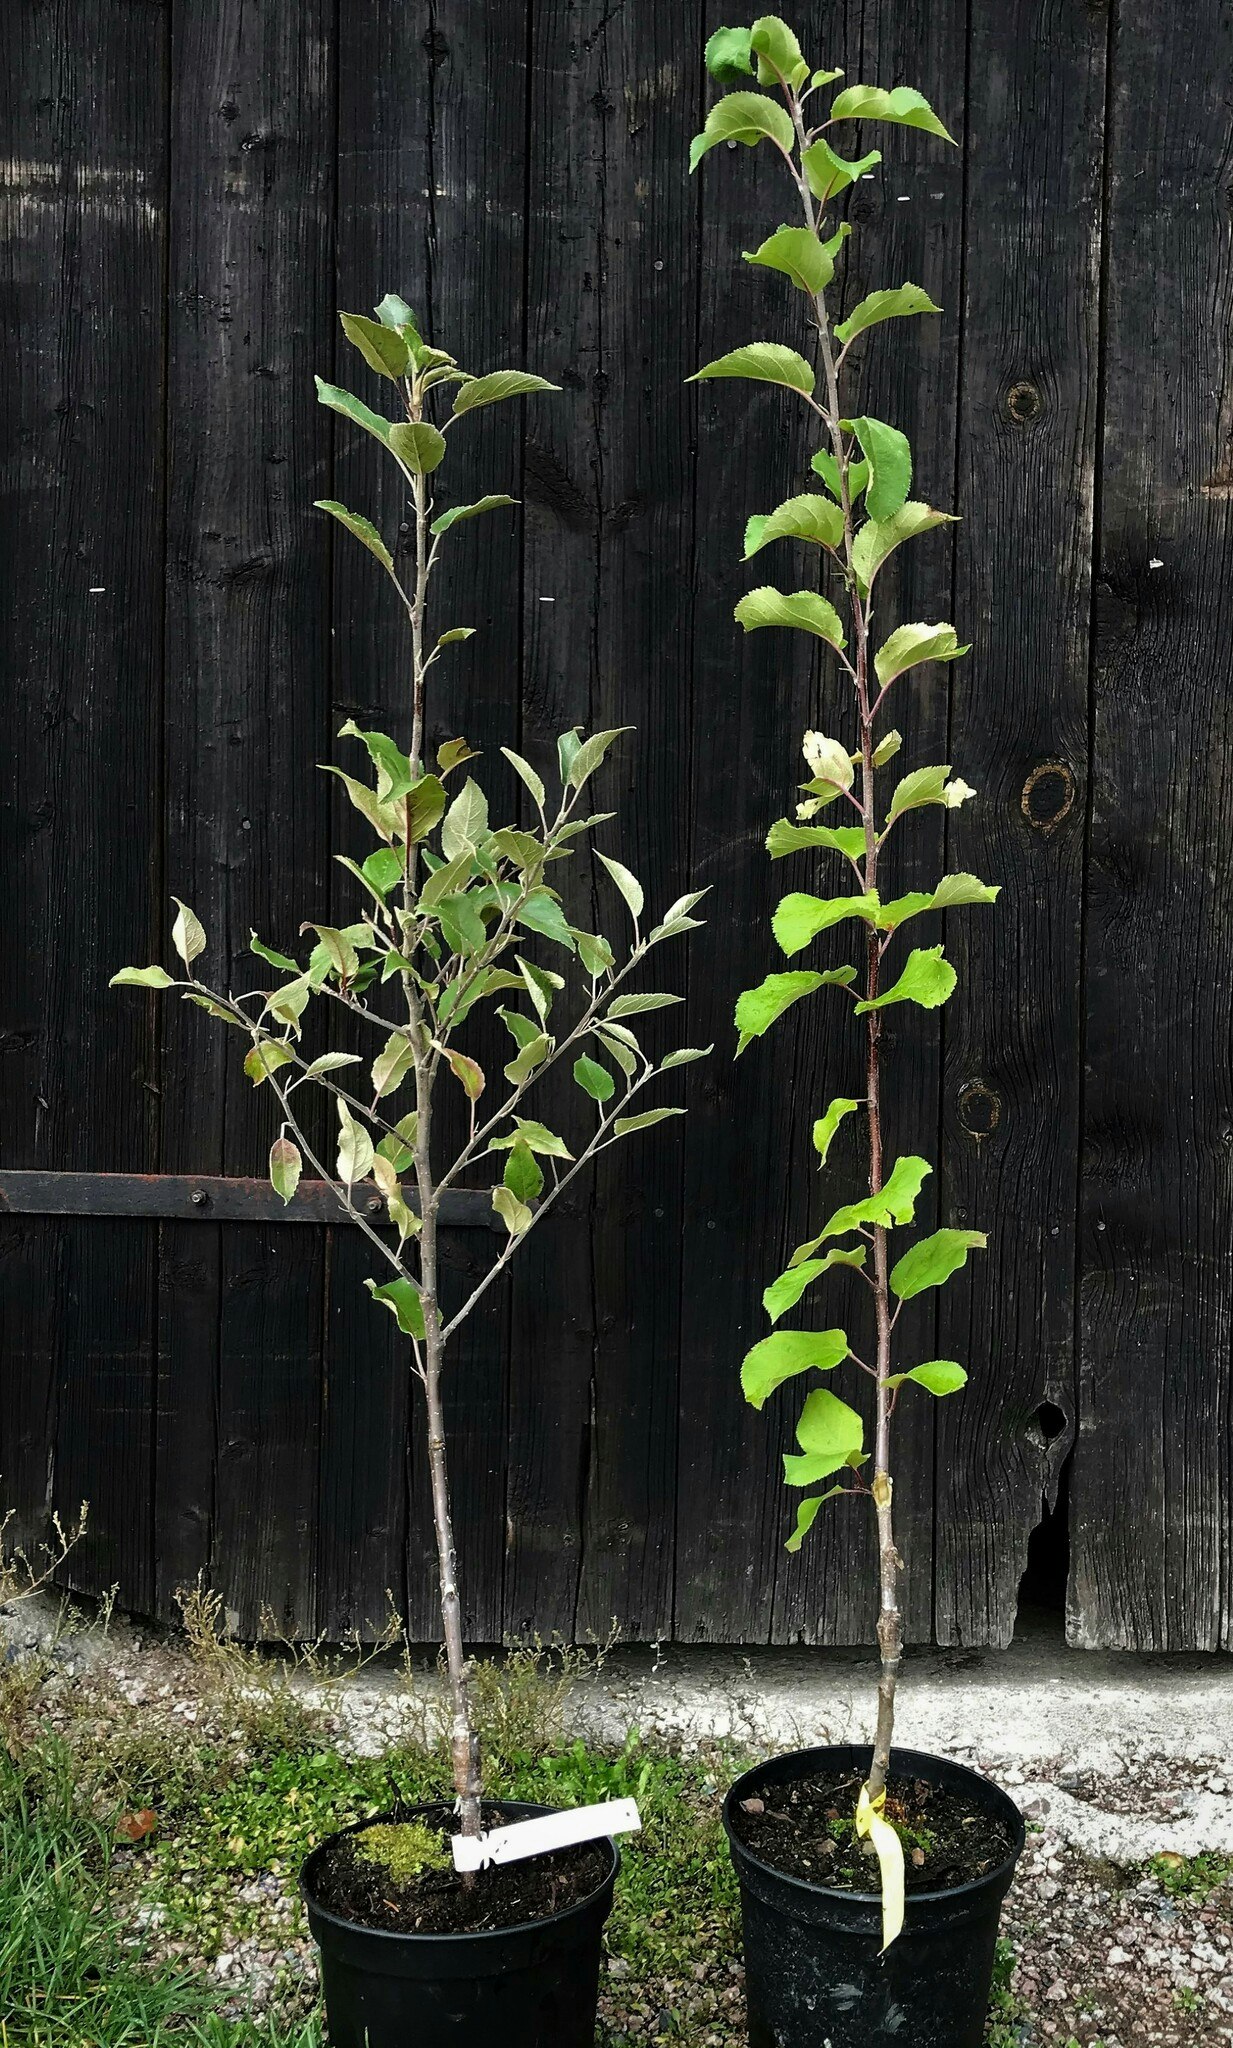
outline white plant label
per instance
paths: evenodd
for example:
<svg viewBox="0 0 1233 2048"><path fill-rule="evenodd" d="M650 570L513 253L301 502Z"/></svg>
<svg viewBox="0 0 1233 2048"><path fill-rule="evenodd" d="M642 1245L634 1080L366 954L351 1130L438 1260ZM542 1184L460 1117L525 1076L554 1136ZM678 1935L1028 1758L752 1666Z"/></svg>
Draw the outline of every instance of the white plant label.
<svg viewBox="0 0 1233 2048"><path fill-rule="evenodd" d="M511 1863L560 1848L641 1829L641 1820L635 1800L624 1799L519 1821L476 1837L452 1836L454 1866L458 1872L470 1872L490 1865Z"/></svg>

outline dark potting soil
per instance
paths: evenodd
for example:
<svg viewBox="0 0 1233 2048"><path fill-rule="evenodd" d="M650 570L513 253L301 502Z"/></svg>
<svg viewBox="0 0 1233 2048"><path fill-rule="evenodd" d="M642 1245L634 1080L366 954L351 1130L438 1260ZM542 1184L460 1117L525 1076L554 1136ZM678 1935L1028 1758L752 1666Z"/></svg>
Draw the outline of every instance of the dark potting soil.
<svg viewBox="0 0 1233 2048"><path fill-rule="evenodd" d="M836 1771L791 1781L767 1784L759 1794L737 1804L732 1817L735 1833L761 1861L788 1875L837 1890L877 1893L880 1883L877 1859L855 1833L854 1814L863 1779L860 1773ZM1001 1823L952 1790L892 1772L888 1781L886 1816L896 1826L904 1845L906 1893L954 1888L982 1876L1006 1857L1012 1844Z"/></svg>
<svg viewBox="0 0 1233 2048"><path fill-rule="evenodd" d="M343 1833L327 1845L315 1874L314 1889L319 1903L329 1911L372 1928L402 1933L449 1934L497 1930L550 1917L589 1895L604 1881L611 1860L606 1842L589 1842L462 1876L453 1870L428 1872L401 1884L387 1870L356 1853L353 1834ZM483 1809L484 1830L502 1826L508 1818L499 1809ZM449 1830L443 1825L437 1831L447 1838Z"/></svg>

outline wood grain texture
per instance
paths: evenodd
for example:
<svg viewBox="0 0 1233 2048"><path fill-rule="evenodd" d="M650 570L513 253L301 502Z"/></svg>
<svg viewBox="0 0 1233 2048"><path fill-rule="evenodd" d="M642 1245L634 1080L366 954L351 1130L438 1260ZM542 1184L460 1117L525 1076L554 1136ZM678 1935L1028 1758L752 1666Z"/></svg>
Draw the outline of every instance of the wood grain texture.
<svg viewBox="0 0 1233 2048"><path fill-rule="evenodd" d="M950 915L946 938L961 984L946 1013L944 1158L946 1221L988 1231L990 1249L940 1292L938 1355L962 1360L972 1376L962 1398L939 1405L937 1635L943 1643L1010 1642L1029 1535L1055 1491L1075 1427L1072 1248L1079 1120L1080 952L1091 559L1097 407L1106 37L1105 14L1048 2L1007 17L993 5L974 8L969 84L969 155L956 614L974 651L956 670L950 755L979 796L948 819L948 866L1002 885L997 906ZM1045 1401L1065 1420L1051 1442L1033 1417Z"/></svg>
<svg viewBox="0 0 1233 2048"><path fill-rule="evenodd" d="M205 963L238 989L253 986L249 929L285 950L325 894L327 795L315 765L327 749L327 541L310 502L325 491L327 446L310 378L328 351L333 315L334 137L333 4L318 0L289 11L228 0L217 8L187 8L172 48L172 211L169 272L167 686L174 709L166 724L167 886L193 904L211 940ZM165 1504L213 1491L207 1571L227 1577L228 1603L251 1629L265 1604L304 1629L315 1622L313 1546L301 1539L316 1510L323 1242L316 1235L255 1230L239 1236L224 1229L217 1245L218 1352L213 1438L196 1358L188 1381L175 1354L161 1360L159 1491ZM190 1005L165 1007L163 1164L174 1170L260 1171L274 1133L268 1104L247 1082L231 1037ZM262 1529L260 1495L279 1501L277 1528Z"/></svg>
<svg viewBox="0 0 1233 2048"><path fill-rule="evenodd" d="M0 60L7 143L0 195L4 224L0 276L13 351L4 386L6 538L0 576L8 638L0 860L8 912L0 987L5 1162L25 1166L152 1168L157 1083L151 1002L106 993L115 966L149 956L156 863L162 442L161 334L165 214L165 22L127 9L100 38L90 6L61 0L10 10ZM73 1514L84 1492L92 1496L91 1540L72 1555L73 1581L93 1591L115 1582L135 1608L150 1602L150 1520L131 1511L147 1487L152 1407L153 1238L148 1228L6 1225L0 1468L21 1536L37 1542L52 1507Z"/></svg>
<svg viewBox="0 0 1233 2048"><path fill-rule="evenodd" d="M1233 80L1233 28L1226 9L1192 3L1163 16L1139 3L1120 9L1111 94L1107 327L1088 921L1082 1230L1081 1412L1074 1468L1070 1640L1083 1646L1210 1649L1230 1644L1230 1248L1233 1220L1229 1143L1233 1131L1227 993L1233 968L1233 869L1230 864L1229 564L1233 398L1229 103Z"/></svg>

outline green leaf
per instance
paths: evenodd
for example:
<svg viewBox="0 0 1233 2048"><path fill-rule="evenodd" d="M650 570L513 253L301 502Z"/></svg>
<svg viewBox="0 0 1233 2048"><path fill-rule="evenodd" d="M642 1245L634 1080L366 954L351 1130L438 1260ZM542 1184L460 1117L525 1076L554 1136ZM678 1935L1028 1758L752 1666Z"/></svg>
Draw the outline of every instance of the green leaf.
<svg viewBox="0 0 1233 2048"><path fill-rule="evenodd" d="M824 138L819 138L803 151L801 160L810 189L823 206L881 162L881 152L875 149L857 161L848 161L838 156Z"/></svg>
<svg viewBox="0 0 1233 2048"><path fill-rule="evenodd" d="M506 369L480 376L461 386L455 395L452 410L455 417L489 404L540 391L558 391L560 387L538 376L521 371Z"/></svg>
<svg viewBox="0 0 1233 2048"><path fill-rule="evenodd" d="M478 751L471 748L465 738L456 738L443 742L437 749L437 763L443 777L470 759L479 757Z"/></svg>
<svg viewBox="0 0 1233 2048"><path fill-rule="evenodd" d="M475 1103L482 1095L486 1086L486 1078L482 1069L473 1058L457 1050L446 1050L445 1057L452 1072L462 1087L469 1101Z"/></svg>
<svg viewBox="0 0 1233 2048"><path fill-rule="evenodd" d="M746 531L744 559L748 559L763 547L780 538L798 539L832 549L840 547L843 537L844 524L841 508L829 499L816 494L804 494L784 502L763 519L750 519Z"/></svg>
<svg viewBox="0 0 1233 2048"><path fill-rule="evenodd" d="M592 1027L594 1035L614 1059L628 1078L632 1078L637 1068L640 1050L632 1034L619 1027L606 1029L598 1024Z"/></svg>
<svg viewBox="0 0 1233 2048"><path fill-rule="evenodd" d="M637 1131L649 1128L669 1118L686 1114L685 1109L678 1107L665 1107L632 1115L615 1118L612 1128L616 1136L621 1137Z"/></svg>
<svg viewBox="0 0 1233 2048"><path fill-rule="evenodd" d="M902 735L893 729L884 734L873 750L872 759L875 767L882 766L899 752L902 746Z"/></svg>
<svg viewBox="0 0 1233 2048"><path fill-rule="evenodd" d="M834 457L828 450L820 449L810 459L810 468L822 478L837 504L842 502L842 493L838 466ZM866 488L869 474L869 462L857 460L848 462L847 467L849 502L853 506Z"/></svg>
<svg viewBox="0 0 1233 2048"><path fill-rule="evenodd" d="M404 1032L394 1032L387 1039L382 1051L373 1062L371 1076L374 1093L379 1100L394 1092L414 1066L414 1051L409 1039Z"/></svg>
<svg viewBox="0 0 1233 2048"><path fill-rule="evenodd" d="M1000 885L985 885L974 876L958 873L944 877L933 892L913 892L882 905L876 920L879 929L893 930L909 918L927 912L995 901L1000 892Z"/></svg>
<svg viewBox="0 0 1233 2048"><path fill-rule="evenodd" d="M271 994L266 1007L277 1020L293 1027L298 1035L298 1022L308 1004L312 991L308 976L304 974L283 985Z"/></svg>
<svg viewBox="0 0 1233 2048"><path fill-rule="evenodd" d="M896 1159L893 1169L880 1192L843 1206L834 1212L818 1235L795 1251L790 1264L794 1266L808 1258L827 1238L848 1235L863 1227L892 1227L912 1222L915 1212L915 1203L925 1180L932 1170L928 1163L915 1155L905 1155Z"/></svg>
<svg viewBox="0 0 1233 2048"><path fill-rule="evenodd" d="M405 796L411 789L415 779L410 762L393 740L380 731L365 731L352 719L347 719L339 730L339 737L355 737L363 743L378 773L377 797L382 803Z"/></svg>
<svg viewBox="0 0 1233 2048"><path fill-rule="evenodd" d="M832 1498L844 1494L848 1489L836 1486L821 1494L810 1496L800 1502L798 1507L796 1527L785 1543L785 1550L795 1553L800 1551L805 1537L810 1531L822 1506Z"/></svg>
<svg viewBox="0 0 1233 2048"><path fill-rule="evenodd" d="M773 825L767 837L766 846L772 858L782 858L796 851L824 848L836 851L851 859L859 859L865 853L865 832L861 826L835 828L809 825L799 825L782 818Z"/></svg>
<svg viewBox="0 0 1233 2048"><path fill-rule="evenodd" d="M361 873L377 895L384 900L395 886L401 881L403 873L403 861L401 855L391 847L381 847L368 856L362 864Z"/></svg>
<svg viewBox="0 0 1233 2048"><path fill-rule="evenodd" d="M420 892L419 907L423 910L432 910L445 897L455 893L471 879L474 862L473 851L467 846L459 855L436 868L428 875Z"/></svg>
<svg viewBox="0 0 1233 2048"><path fill-rule="evenodd" d="M269 1176L272 1188L287 1205L294 1197L302 1172L302 1159L299 1149L292 1141L281 1135L272 1144L269 1157Z"/></svg>
<svg viewBox="0 0 1233 2048"><path fill-rule="evenodd" d="M551 1049L551 1040L544 1032L535 1032L522 1046L516 1057L503 1068L505 1076L513 1086L520 1086L546 1059Z"/></svg>
<svg viewBox="0 0 1233 2048"><path fill-rule="evenodd" d="M567 786L570 769L581 746L581 727L575 726L558 737L558 758L560 778L563 786Z"/></svg>
<svg viewBox="0 0 1233 2048"><path fill-rule="evenodd" d="M610 1099L615 1090L615 1080L604 1066L582 1054L575 1063L573 1073L576 1083L594 1100L601 1103Z"/></svg>
<svg viewBox="0 0 1233 2048"><path fill-rule="evenodd" d="M970 646L958 644L955 629L949 624L909 623L897 628L875 654L875 671L881 685L885 687L904 672L920 664L933 661L950 662L967 653Z"/></svg>
<svg viewBox="0 0 1233 2048"><path fill-rule="evenodd" d="M541 1123L531 1119L515 1119L514 1131L502 1137L494 1137L489 1141L488 1151L509 1149L522 1140L535 1154L557 1157L570 1161L573 1157L564 1140Z"/></svg>
<svg viewBox="0 0 1233 2048"><path fill-rule="evenodd" d="M967 1382L968 1375L962 1366L953 1361L933 1360L922 1364L903 1373L889 1376L885 1384L894 1389L906 1382L913 1382L939 1398L960 1390Z"/></svg>
<svg viewBox="0 0 1233 2048"><path fill-rule="evenodd" d="M772 917L772 930L781 950L790 957L808 945L817 934L848 918L858 917L875 924L880 904L876 891L870 894L824 899L804 893L792 893L782 899Z"/></svg>
<svg viewBox="0 0 1233 2048"><path fill-rule="evenodd" d="M348 775L331 763L319 764L324 772L334 776L342 782L352 803L379 836L388 842L394 836L395 822L393 814L385 809L373 790Z"/></svg>
<svg viewBox="0 0 1233 2048"><path fill-rule="evenodd" d="M413 1152L418 1126L418 1113L412 1110L396 1124L392 1133L387 1133L376 1146L376 1155L388 1161L397 1173L405 1171L413 1162Z"/></svg>
<svg viewBox="0 0 1233 2048"><path fill-rule="evenodd" d="M643 888L635 876L619 861L596 849L597 856L611 876L636 922L641 916L645 901Z"/></svg>
<svg viewBox="0 0 1233 2048"><path fill-rule="evenodd" d="M750 33L751 52L758 58L757 76L760 84L773 87L783 80L792 88L799 88L809 75L809 67L804 58L796 35L780 17L769 15L758 19L752 25Z"/></svg>
<svg viewBox="0 0 1233 2048"><path fill-rule="evenodd" d="M595 733L578 748L571 762L565 780L566 786L580 791L590 777L601 764L608 750L616 738L633 729L627 726Z"/></svg>
<svg viewBox="0 0 1233 2048"><path fill-rule="evenodd" d="M511 1238L519 1237L529 1229L533 1221L533 1211L518 1199L507 1185L493 1186L491 1193L492 1208L502 1217Z"/></svg>
<svg viewBox="0 0 1233 2048"><path fill-rule="evenodd" d="M519 1138L508 1152L503 1174L503 1182L518 1202L528 1205L537 1199L544 1187L544 1175L530 1147Z"/></svg>
<svg viewBox="0 0 1233 2048"><path fill-rule="evenodd" d="M564 946L571 954L575 949L575 939L558 898L547 888L539 888L530 892L522 906L516 913L516 921L521 925Z"/></svg>
<svg viewBox="0 0 1233 2048"><path fill-rule="evenodd" d="M977 1231L943 1228L911 1247L896 1264L890 1275L890 1286L901 1299L909 1299L930 1288L944 1284L953 1273L966 1265L968 1252L973 1249L984 1249L988 1246L985 1234Z"/></svg>
<svg viewBox="0 0 1233 2048"><path fill-rule="evenodd" d="M405 376L411 365L411 351L406 341L399 332L383 323L360 315L340 313L339 318L346 336L359 351L372 369L381 375L396 381Z"/></svg>
<svg viewBox="0 0 1233 2048"><path fill-rule="evenodd" d="M649 943L655 943L698 927L705 921L696 919L689 914L708 892L709 885L704 889L688 892L676 900L666 911L662 920L652 930L649 936Z"/></svg>
<svg viewBox="0 0 1233 2048"><path fill-rule="evenodd" d="M292 958L265 946L255 931L250 928L250 952L283 971L296 975L300 972L299 963Z"/></svg>
<svg viewBox="0 0 1233 2048"><path fill-rule="evenodd" d="M409 305L398 294L388 293L374 310L383 325L395 330L409 326L415 330L417 340L421 340L417 323Z"/></svg>
<svg viewBox="0 0 1233 2048"><path fill-rule="evenodd" d="M164 989L176 985L174 979L161 966L151 965L143 968L125 967L117 971L109 980L109 986L138 986L153 989Z"/></svg>
<svg viewBox="0 0 1233 2048"><path fill-rule="evenodd" d="M210 997L188 991L182 996L182 1000L186 1000L201 1008L216 1019L236 1028L245 1028L232 1013Z"/></svg>
<svg viewBox="0 0 1233 2048"><path fill-rule="evenodd" d="M461 521L470 519L491 510L512 507L520 502L507 494L489 494L474 502L449 508L431 523L431 532L435 535L444 533Z"/></svg>
<svg viewBox="0 0 1233 2048"><path fill-rule="evenodd" d="M803 736L802 751L813 780L802 786L828 798L832 792L843 792L850 788L854 779L853 757L843 743L818 731L807 730Z"/></svg>
<svg viewBox="0 0 1233 2048"><path fill-rule="evenodd" d="M541 1022L545 1023L556 994L565 985L561 976L527 961L519 954L516 961Z"/></svg>
<svg viewBox="0 0 1233 2048"><path fill-rule="evenodd" d="M819 594L809 591L785 594L772 587L760 587L746 594L735 607L734 616L747 632L769 626L793 627L811 633L840 650L845 646L845 639L841 622L833 606Z"/></svg>
<svg viewBox="0 0 1233 2048"><path fill-rule="evenodd" d="M179 899L173 896L171 900L176 903L178 913L172 928L172 940L176 951L186 966L191 967L192 963L205 950L207 942L204 929L193 911Z"/></svg>
<svg viewBox="0 0 1233 2048"><path fill-rule="evenodd" d="M848 967L825 972L801 971L769 975L758 987L743 992L736 1005L735 1019L740 1038L738 1054L753 1037L762 1035L790 1005L824 985L846 985L855 979L855 969Z"/></svg>
<svg viewBox="0 0 1233 2048"><path fill-rule="evenodd" d="M823 1116L814 1122L812 1133L813 1144L819 1155L819 1166L824 1165L835 1135L844 1118L856 1111L860 1105L857 1099L845 1098L835 1098L830 1103Z"/></svg>
<svg viewBox="0 0 1233 2048"><path fill-rule="evenodd" d="M409 1278L397 1278L379 1286L370 1278L364 1283L374 1300L386 1306L395 1316L399 1331L423 1342L425 1331L422 1302L419 1291Z"/></svg>
<svg viewBox="0 0 1233 2048"><path fill-rule="evenodd" d="M852 565L863 590L867 592L880 566L901 543L943 523L955 523L953 516L937 511L918 501L908 501L888 520L869 519L858 531L853 542Z"/></svg>
<svg viewBox="0 0 1233 2048"><path fill-rule="evenodd" d="M516 772L530 792L538 808L542 811L546 796L545 786L541 778L531 765L519 754L507 747L501 746L501 752L514 768Z"/></svg>
<svg viewBox="0 0 1233 2048"><path fill-rule="evenodd" d="M314 379L319 403L345 416L388 446L391 422L375 412L352 394L323 380L319 375Z"/></svg>
<svg viewBox="0 0 1233 2048"><path fill-rule="evenodd" d="M362 542L388 572L392 574L394 569L393 560L389 550L372 522L358 514L353 513L337 501L322 500L314 501L316 509L325 510Z"/></svg>
<svg viewBox="0 0 1233 2048"><path fill-rule="evenodd" d="M615 965L615 957L608 941L601 936L575 930L574 934L580 959L587 973L594 982Z"/></svg>
<svg viewBox="0 0 1233 2048"><path fill-rule="evenodd" d="M667 1007L680 1003L684 999L676 993L643 992L619 996L613 1000L606 1014L606 1020L617 1019Z"/></svg>
<svg viewBox="0 0 1233 2048"><path fill-rule="evenodd" d="M436 646L441 647L464 641L475 636L476 629L472 627L456 627L443 632L438 638Z"/></svg>
<svg viewBox="0 0 1233 2048"><path fill-rule="evenodd" d="M889 319L927 313L939 313L943 309L935 304L924 289L912 283L906 283L900 287L876 291L861 300L848 317L834 328L835 336L846 345L858 334Z"/></svg>
<svg viewBox="0 0 1233 2048"><path fill-rule="evenodd" d="M488 833L489 815L487 800L483 792L473 780L468 778L459 794L455 797L444 817L441 839L442 848L448 860L455 860L466 850L475 851Z"/></svg>
<svg viewBox="0 0 1233 2048"><path fill-rule="evenodd" d="M305 1070L306 1076L314 1077L362 1063L359 1055L336 1052L331 1052L317 1056Z"/></svg>
<svg viewBox="0 0 1233 2048"><path fill-rule="evenodd" d="M843 428L856 434L869 466L869 478L864 490L869 516L878 521L887 520L903 507L911 484L912 462L910 443L898 429L878 420L864 416L841 422Z"/></svg>
<svg viewBox="0 0 1233 2048"><path fill-rule="evenodd" d="M293 1062L294 1057L290 1050L278 1041L266 1040L251 1048L243 1063L245 1072L255 1087L261 1085L269 1076L280 1068Z"/></svg>
<svg viewBox="0 0 1233 2048"><path fill-rule="evenodd" d="M537 1023L517 1012L503 1006L497 1012L521 1050L542 1035Z"/></svg>
<svg viewBox="0 0 1233 2048"><path fill-rule="evenodd" d="M859 1000L854 1007L854 1013L860 1015L907 999L925 1009L935 1009L946 1002L956 986L957 978L955 971L943 956L943 949L941 945L927 949L915 949L910 953L900 978L873 1002Z"/></svg>
<svg viewBox="0 0 1233 2048"><path fill-rule="evenodd" d="M751 147L768 138L776 142L785 154L790 156L795 138L791 119L785 109L768 96L750 91L735 91L720 99L708 112L702 132L692 139L689 156L689 168L691 175L705 154L722 142L738 142Z"/></svg>
<svg viewBox="0 0 1233 2048"><path fill-rule="evenodd" d="M926 130L953 144L953 139L921 93L912 87L902 86L890 90L859 84L847 88L838 95L831 108L830 120L869 119Z"/></svg>
<svg viewBox="0 0 1233 2048"><path fill-rule="evenodd" d="M814 371L807 361L792 349L776 343L751 343L714 360L692 375L686 382L732 378L776 384L808 396L812 395L815 382Z"/></svg>
<svg viewBox="0 0 1233 2048"><path fill-rule="evenodd" d="M741 1370L741 1384L747 1403L760 1410L770 1394L789 1379L811 1369L832 1370L850 1355L846 1333L838 1328L815 1332L778 1332L760 1341L745 1356Z"/></svg>
<svg viewBox="0 0 1233 2048"><path fill-rule="evenodd" d="M834 259L826 252L813 231L803 227L781 226L754 251L743 251L746 262L768 268L785 275L802 290L815 298L829 285L834 276Z"/></svg>
<svg viewBox="0 0 1233 2048"><path fill-rule="evenodd" d="M788 1483L796 1485L810 1484L842 1468L863 1451L864 1427L861 1416L827 1389L819 1387L807 1397L797 1423L796 1438L805 1456L799 1459L785 1458L785 1473Z"/></svg>
<svg viewBox="0 0 1233 2048"><path fill-rule="evenodd" d="M403 815L400 821L400 832L411 844L421 841L437 826L444 814L447 800L444 786L436 775L425 775L410 791L402 808Z"/></svg>
<svg viewBox="0 0 1233 2048"><path fill-rule="evenodd" d="M754 74L751 54L751 31L747 28L720 28L711 35L705 46L704 59L707 71L722 84L737 84Z"/></svg>
<svg viewBox="0 0 1233 2048"><path fill-rule="evenodd" d="M366 1176L371 1169L374 1152L372 1140L366 1127L353 1118L346 1103L338 1097L337 1104L340 1126L337 1160L338 1177L349 1187Z"/></svg>
<svg viewBox="0 0 1233 2048"><path fill-rule="evenodd" d="M707 1057L715 1050L713 1044L703 1048L679 1048L665 1056L660 1062L657 1071L663 1073Z"/></svg>
<svg viewBox="0 0 1233 2048"><path fill-rule="evenodd" d="M351 981L359 970L358 954L352 940L340 929L324 925L308 924L303 928L316 931L321 942L328 967L340 981Z"/></svg>
<svg viewBox="0 0 1233 2048"><path fill-rule="evenodd" d="M797 1303L808 1286L825 1272L838 1266L864 1267L868 1249L862 1246L854 1250L836 1248L820 1259L811 1259L787 1268L763 1293L763 1305L772 1322L776 1322Z"/></svg>
<svg viewBox="0 0 1233 2048"><path fill-rule="evenodd" d="M429 422L399 422L391 426L387 437L389 447L411 475L428 475L434 472L443 459L446 451L445 439L438 429Z"/></svg>

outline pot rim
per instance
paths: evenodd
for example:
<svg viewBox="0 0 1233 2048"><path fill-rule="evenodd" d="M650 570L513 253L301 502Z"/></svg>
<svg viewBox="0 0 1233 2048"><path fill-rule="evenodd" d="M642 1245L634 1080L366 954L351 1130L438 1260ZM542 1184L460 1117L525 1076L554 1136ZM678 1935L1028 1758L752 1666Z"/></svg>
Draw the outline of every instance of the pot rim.
<svg viewBox="0 0 1233 2048"><path fill-rule="evenodd" d="M344 1916L320 1902L309 1886L308 1867L333 1842L342 1836L406 1815L453 1814L454 1808L449 1801L421 1802L369 1815L334 1831L317 1843L305 1858L298 1873L298 1889L307 1908L320 1919L349 1932L358 1931L371 1939L396 1943L438 1944L497 1939L548 1928L588 1909L615 1880L621 1861L620 1851L612 1837L594 1838L607 1846L612 1861L605 1877L589 1892L553 1914L500 1927L440 1932L418 1932L375 1927L359 1919ZM486 1798L484 1803L524 1820L562 1810L536 1803Z"/></svg>
<svg viewBox="0 0 1233 2048"><path fill-rule="evenodd" d="M725 1797L721 1819L735 1860L738 1853L778 1882L806 1894L880 1908L881 1891L863 1892L821 1884L789 1873L762 1858L743 1841L732 1824L731 1811L742 1788L772 1764L849 1754L873 1757L871 1744L821 1745L761 1760L735 1780ZM897 1760L925 1767L914 1774L928 1777L930 1766L941 1764L995 1790L1016 1814L1017 1826L1006 1856L993 1868L961 1885L905 1894L905 1910L909 1912L915 1905L934 1905L962 1900L991 1886L1012 1871L1023 1850L1027 1833L1023 1816L1008 1793L993 1780L965 1765L929 1753L898 1747L891 1752L892 1770Z"/></svg>

